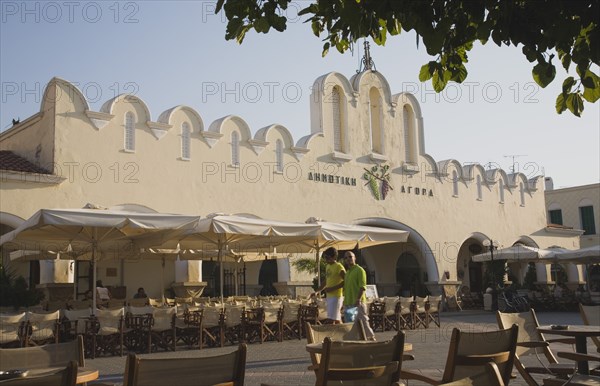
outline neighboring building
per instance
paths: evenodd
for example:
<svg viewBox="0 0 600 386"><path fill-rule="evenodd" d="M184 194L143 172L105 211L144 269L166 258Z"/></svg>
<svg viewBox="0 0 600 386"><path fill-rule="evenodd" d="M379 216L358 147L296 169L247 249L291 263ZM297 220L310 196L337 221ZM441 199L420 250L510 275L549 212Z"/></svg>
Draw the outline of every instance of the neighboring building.
<svg viewBox="0 0 600 386"><path fill-rule="evenodd" d="M10 231L40 208L80 208L89 202L108 207L126 206L162 212L206 215L215 212L253 214L264 218L303 221L312 216L335 222L353 223L406 230L411 233L407 243L378 246L362 250L361 258L382 296L406 292L438 292L441 279L448 271L450 282L461 281L473 290L485 289L483 264L471 262L471 255L484 251L484 241L492 239L505 247L518 242L543 248L555 245L578 249L580 231L547 226L543 177L485 169L479 164L464 165L454 159L437 161L425 151L423 116L417 99L409 93L394 94L381 73L368 70L348 78L338 73L328 73L315 81L311 98L311 133L295 141L285 126L274 124L257 130L254 136L243 118L228 115L206 126L200 113L188 106L174 106L154 119L144 101L135 95L121 95L106 102L99 111L91 111L86 99L74 85L57 77L49 81L39 112L0 134L0 194L0 232ZM174 280L176 263L167 261L162 284L151 271L162 269L160 261L135 262L107 260L100 263L99 277L107 285L126 285L129 297L141 285L154 297ZM291 270L288 258L246 263L246 283L253 292L274 281L308 286L311 278ZM203 262L204 278L213 289L214 262ZM85 287L88 279L83 263L78 263L76 281ZM542 264L537 270L538 282L548 282L550 269ZM12 264L26 275L33 275L26 263Z"/></svg>
<svg viewBox="0 0 600 386"><path fill-rule="evenodd" d="M546 180L546 189L545 196L548 220L548 224L554 224L582 230L583 234L580 237L580 244L582 248L600 244L600 183L566 188L554 189L552 179L548 177ZM587 274L587 280L592 292L597 292L600 296L600 265L592 266Z"/></svg>

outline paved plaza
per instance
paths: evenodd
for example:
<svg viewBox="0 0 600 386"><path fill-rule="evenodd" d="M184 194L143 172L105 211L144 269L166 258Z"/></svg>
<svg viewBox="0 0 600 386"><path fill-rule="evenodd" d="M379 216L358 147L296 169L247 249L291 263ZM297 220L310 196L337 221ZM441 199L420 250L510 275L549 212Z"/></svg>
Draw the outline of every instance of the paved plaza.
<svg viewBox="0 0 600 386"><path fill-rule="evenodd" d="M306 340L294 340L281 343L275 342L248 345L245 385L253 386L265 383L291 386L300 385L314 385L315 377L313 372L306 370L310 363L309 355L305 350ZM407 342L413 344L414 361L407 361L402 364L404 369L439 369L441 377L446 360L452 329L456 327L468 331L481 331L497 329L495 313L480 311L464 311L442 314L441 319L442 323L441 328L433 327L427 329L411 330L407 331ZM108 383L121 384L125 365L125 357L86 359L86 366L96 368L101 372L100 381ZM232 345L224 348L214 348L199 350L180 349L175 352L148 354L142 356L150 355L154 358L164 357L181 358L209 356L232 351ZM537 316L541 324L583 324L577 312L539 312ZM553 351L574 351L574 347L562 344L551 344ZM393 337L394 331L376 334L378 340L385 340ZM511 380L510 385L527 385L515 370L516 379ZM409 381L409 385L421 385L421 382ZM534 355L526 361L537 361ZM589 341L588 347L593 344Z"/></svg>

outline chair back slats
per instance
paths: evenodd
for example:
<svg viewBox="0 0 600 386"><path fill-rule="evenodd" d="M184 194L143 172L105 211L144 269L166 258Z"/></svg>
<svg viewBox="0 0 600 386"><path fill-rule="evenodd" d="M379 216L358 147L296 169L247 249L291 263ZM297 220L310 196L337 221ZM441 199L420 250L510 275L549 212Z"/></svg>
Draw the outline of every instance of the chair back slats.
<svg viewBox="0 0 600 386"><path fill-rule="evenodd" d="M483 371L484 371L483 365L493 360L498 367L505 383L509 382L514 361L519 327L514 324L511 328L503 330L480 332L464 332L455 328L452 333L449 352L443 377L443 382L450 382L455 380L472 376Z"/></svg>
<svg viewBox="0 0 600 386"><path fill-rule="evenodd" d="M71 361L76 361L80 367L85 366L83 347L83 339L80 335L77 339L69 342L32 347L28 347L8 349L0 349L0 370L4 371L12 369L31 369L66 366Z"/></svg>
<svg viewBox="0 0 600 386"><path fill-rule="evenodd" d="M543 336L538 332L537 328L539 325L535 316L535 312L532 308L530 311L519 313L505 313L498 311L496 315L498 324L500 328L505 329L509 328L513 325L518 325L518 335L517 342L537 342L544 341ZM516 353L519 356L523 356L536 353L536 349L521 346L517 346ZM556 363L554 356L550 353L554 359L553 362ZM550 351L546 349L545 351Z"/></svg>
<svg viewBox="0 0 600 386"><path fill-rule="evenodd" d="M134 354L130 354L127 359L124 381L124 386L161 386L166 384L181 385L190 385L194 384L211 385L230 383L235 386L240 386L244 384L246 356L246 344L240 344L237 350L227 354L215 356L196 358L166 358L162 359L150 358L139 358Z"/></svg>
<svg viewBox="0 0 600 386"><path fill-rule="evenodd" d="M46 386L50 385L71 386L75 386L78 372L78 365L76 361L70 361L65 368L52 373L29 376L2 381L3 385L28 386Z"/></svg>
<svg viewBox="0 0 600 386"><path fill-rule="evenodd" d="M329 381L352 381L362 385L390 385L399 381L400 376L405 336L401 330L392 340L380 342L331 341L330 337L324 339L322 359L317 369L317 385L327 385Z"/></svg>

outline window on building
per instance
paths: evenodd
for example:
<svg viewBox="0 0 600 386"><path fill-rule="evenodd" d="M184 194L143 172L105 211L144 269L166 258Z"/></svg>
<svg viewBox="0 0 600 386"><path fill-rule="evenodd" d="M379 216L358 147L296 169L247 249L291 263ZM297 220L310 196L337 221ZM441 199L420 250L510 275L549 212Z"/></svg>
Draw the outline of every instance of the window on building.
<svg viewBox="0 0 600 386"><path fill-rule="evenodd" d="M414 122L414 116L411 108L405 105L403 108L403 128L404 132L405 152L405 162L416 164L417 163L416 152L416 146Z"/></svg>
<svg viewBox="0 0 600 386"><path fill-rule="evenodd" d="M124 144L125 150L130 151L135 151L135 121L134 116L132 112L128 112L125 116L125 125L124 140Z"/></svg>
<svg viewBox="0 0 600 386"><path fill-rule="evenodd" d="M563 225L562 213L562 209L556 209L552 210L549 210L549 223L553 224L562 225Z"/></svg>
<svg viewBox="0 0 600 386"><path fill-rule="evenodd" d="M283 161L283 143L281 139L276 140L276 171L279 172L283 172L283 166L284 168Z"/></svg>
<svg viewBox="0 0 600 386"><path fill-rule="evenodd" d="M505 199L504 193L505 194L504 190L505 190L504 186L504 182L502 178L500 178L499 181L499 197L500 203L504 203Z"/></svg>
<svg viewBox="0 0 600 386"><path fill-rule="evenodd" d="M191 153L190 149L191 141L191 134L190 125L186 122L185 121L182 125L181 130L181 156L182 158L187 160L191 158Z"/></svg>
<svg viewBox="0 0 600 386"><path fill-rule="evenodd" d="M345 135L343 109L343 99L339 86L333 87L331 96L332 110L333 127L334 135L334 150L338 152L345 152Z"/></svg>
<svg viewBox="0 0 600 386"><path fill-rule="evenodd" d="M525 206L525 192L524 185L522 182L519 184L520 200L520 204L521 206Z"/></svg>
<svg viewBox="0 0 600 386"><path fill-rule="evenodd" d="M455 171L453 171L452 174L453 191L453 195L457 197L459 192L458 187L458 173Z"/></svg>
<svg viewBox="0 0 600 386"><path fill-rule="evenodd" d="M239 166L240 162L239 145L239 135L237 131L233 131L231 135L231 147L232 165L237 166Z"/></svg>
<svg viewBox="0 0 600 386"><path fill-rule="evenodd" d="M481 176L479 175L477 175L476 180L477 194L477 198L478 200L482 200L482 185Z"/></svg>
<svg viewBox="0 0 600 386"><path fill-rule="evenodd" d="M381 96L377 88L373 87L370 91L369 98L369 103L370 125L372 145L372 151L379 154L383 154L383 130L382 123L383 113Z"/></svg>
<svg viewBox="0 0 600 386"><path fill-rule="evenodd" d="M583 206L579 208L581 223L581 227L584 231L584 235L591 235L596 234L594 215L593 210L593 206Z"/></svg>

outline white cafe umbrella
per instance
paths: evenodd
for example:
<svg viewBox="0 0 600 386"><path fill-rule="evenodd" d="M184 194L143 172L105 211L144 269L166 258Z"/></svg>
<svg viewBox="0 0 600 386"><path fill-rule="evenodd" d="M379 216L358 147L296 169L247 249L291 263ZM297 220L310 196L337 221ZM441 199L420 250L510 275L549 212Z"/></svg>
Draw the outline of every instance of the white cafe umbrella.
<svg viewBox="0 0 600 386"><path fill-rule="evenodd" d="M247 217L236 215L212 214L197 222L195 227L182 234L175 235L157 248L176 249L214 250L218 251L218 260L220 264L220 293L223 298L223 260L224 252L228 250L235 250L239 255L251 252L260 253L269 253L277 245L288 243L298 242L315 238L319 232L319 226L314 224L305 224Z"/></svg>
<svg viewBox="0 0 600 386"><path fill-rule="evenodd" d="M573 250L557 247L553 247L546 249L550 252L540 260L548 260L552 260L552 262L563 263L586 264L596 264L600 263L600 245L595 245L593 246Z"/></svg>
<svg viewBox="0 0 600 386"><path fill-rule="evenodd" d="M311 216L306 222L308 224L314 224L319 226L320 230L317 236L310 240L304 240L300 242L300 247L308 248L315 251L316 257L318 282L320 286L320 251L325 248L333 247L343 250L359 249L384 244L398 242L406 242L410 233L402 230L350 224L344 224L325 221Z"/></svg>
<svg viewBox="0 0 600 386"><path fill-rule="evenodd" d="M93 286L96 281L96 273L95 264L101 254L129 254L133 251L139 251L140 246L159 244L167 233L171 236L177 231L182 231L193 227L198 221L199 217L169 214L153 213L141 213L100 209L41 209L30 218L14 230L0 237L0 246L14 250L71 251L77 255L85 254L90 251L93 268ZM96 291L93 291L93 310L96 306ZM144 238L144 244L140 244L142 234Z"/></svg>
<svg viewBox="0 0 600 386"><path fill-rule="evenodd" d="M544 256L547 256L550 252L547 250L528 246L521 244L516 244L510 247L499 249L493 251L493 259L496 260L519 261L524 262L530 262L538 260ZM475 262L485 262L492 261L492 252L488 251L488 252L483 253L472 256L472 260Z"/></svg>

